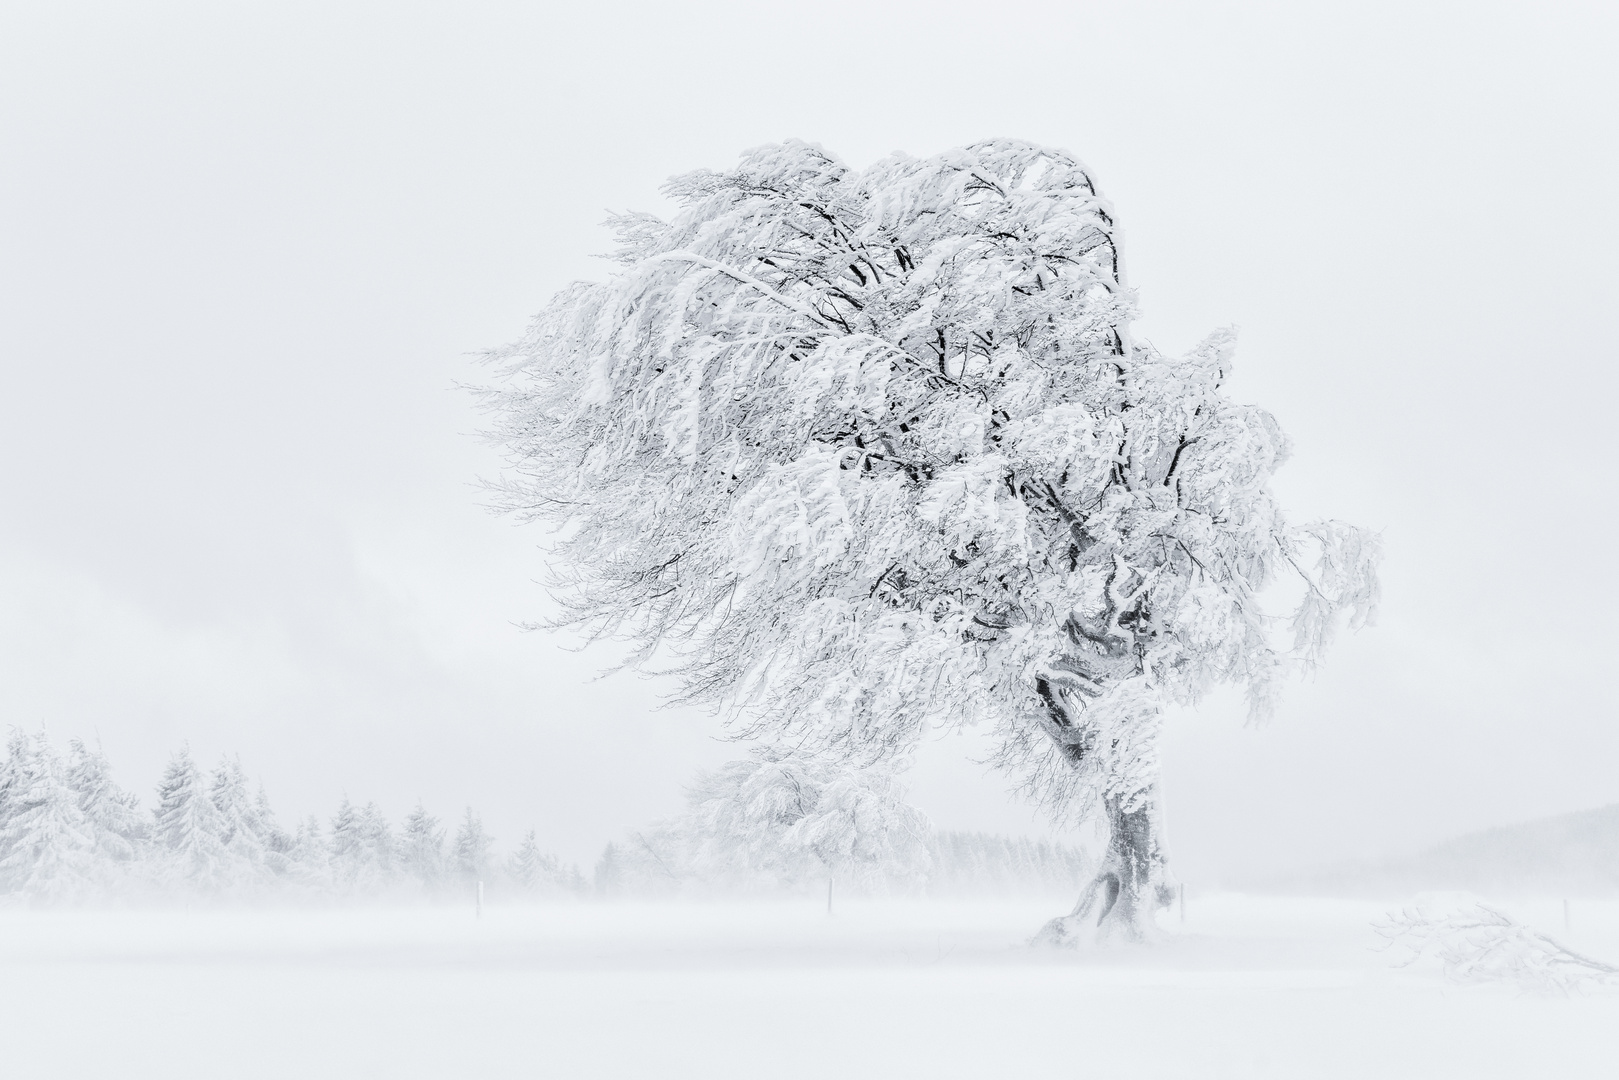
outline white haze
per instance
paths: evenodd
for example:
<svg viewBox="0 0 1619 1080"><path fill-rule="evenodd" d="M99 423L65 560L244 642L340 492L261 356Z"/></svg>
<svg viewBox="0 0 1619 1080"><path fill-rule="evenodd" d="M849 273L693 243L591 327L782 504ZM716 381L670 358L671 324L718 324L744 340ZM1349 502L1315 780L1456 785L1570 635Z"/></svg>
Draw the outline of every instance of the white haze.
<svg viewBox="0 0 1619 1080"><path fill-rule="evenodd" d="M692 769L737 755L709 716L654 710L659 688L624 674L593 682L615 653L512 626L546 613L533 537L482 511L474 480L495 470L461 383L483 377L467 354L511 340L562 283L604 273L606 209L663 209L656 188L672 172L729 165L743 147L796 135L862 165L896 148L921 155L1002 133L1069 148L1089 164L1118 210L1146 337L1177 353L1223 323L1239 324L1236 394L1272 408L1296 443L1278 486L1290 513L1339 517L1381 529L1387 554L1381 625L1343 642L1313 682L1291 688L1269 728L1246 729L1236 700L1171 721L1165 779L1172 859L1192 882L1414 848L1465 830L1616 801L1611 548L1616 266L1615 13L1595 5L1357 5L1329 16L1281 6L830 4L811 9L746 5L168 6L8 4L0 25L0 722L101 739L123 784L149 794L169 751L187 742L203 764L238 752L287 818L333 812L344 793L401 818L418 797L447 819L473 803L506 847L533 824L547 847L588 865L607 839L675 810ZM968 760L972 737L934 745L913 777L913 799L944 827L1038 832L1039 824Z"/></svg>
<svg viewBox="0 0 1619 1080"><path fill-rule="evenodd" d="M1449 986L1434 959L1397 969L1367 924L1385 911L1375 902L1212 896L1189 903L1179 939L1129 963L1015 945L1056 901L847 904L832 919L816 904L491 906L478 921L467 910L419 909L0 912L0 1008L7 1020L6 1061L13 1075L68 1080L91 1076L186 1078L423 1077L752 1080L756 1078L1069 1076L1319 1078L1604 1080L1614 1074L1611 1048L1619 1001L1612 993L1550 999L1515 985ZM1532 927L1558 924L1557 901L1513 905L1503 931L1516 949L1493 965L1510 968L1551 948ZM1616 905L1587 902L1577 908L1573 947L1612 956L1619 947Z"/></svg>

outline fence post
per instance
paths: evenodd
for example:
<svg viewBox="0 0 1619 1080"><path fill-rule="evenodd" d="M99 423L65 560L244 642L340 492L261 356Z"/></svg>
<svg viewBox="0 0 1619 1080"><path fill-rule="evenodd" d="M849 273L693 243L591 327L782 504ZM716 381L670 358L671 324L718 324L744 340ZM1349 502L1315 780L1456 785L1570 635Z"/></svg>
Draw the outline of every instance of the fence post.
<svg viewBox="0 0 1619 1080"><path fill-rule="evenodd" d="M484 899L484 882L480 879L477 883L476 902L476 915L477 919L481 920L482 911Z"/></svg>

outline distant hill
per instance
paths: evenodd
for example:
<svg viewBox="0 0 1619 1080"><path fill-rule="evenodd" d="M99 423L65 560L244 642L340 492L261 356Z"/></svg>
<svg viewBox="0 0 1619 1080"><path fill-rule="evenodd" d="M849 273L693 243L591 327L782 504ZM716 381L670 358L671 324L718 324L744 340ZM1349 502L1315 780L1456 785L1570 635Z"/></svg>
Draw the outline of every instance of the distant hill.
<svg viewBox="0 0 1619 1080"><path fill-rule="evenodd" d="M1619 896L1619 804L1464 835L1404 859L1343 863L1253 883L1262 891L1355 895L1457 889L1493 895Z"/></svg>

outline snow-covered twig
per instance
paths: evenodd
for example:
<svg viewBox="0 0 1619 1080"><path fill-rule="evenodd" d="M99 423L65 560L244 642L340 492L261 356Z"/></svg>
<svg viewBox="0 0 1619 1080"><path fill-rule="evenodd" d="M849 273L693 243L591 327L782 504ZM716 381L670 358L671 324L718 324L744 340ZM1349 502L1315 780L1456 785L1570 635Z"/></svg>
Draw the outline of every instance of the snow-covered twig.
<svg viewBox="0 0 1619 1080"><path fill-rule="evenodd" d="M1384 948L1401 946L1411 953L1399 966L1406 966L1429 954L1438 960L1448 979L1465 984L1509 983L1529 992L1566 994L1590 989L1619 988L1619 968L1575 953L1549 937L1519 923L1498 910L1479 902L1441 915L1417 906L1390 913L1372 926L1385 942Z"/></svg>

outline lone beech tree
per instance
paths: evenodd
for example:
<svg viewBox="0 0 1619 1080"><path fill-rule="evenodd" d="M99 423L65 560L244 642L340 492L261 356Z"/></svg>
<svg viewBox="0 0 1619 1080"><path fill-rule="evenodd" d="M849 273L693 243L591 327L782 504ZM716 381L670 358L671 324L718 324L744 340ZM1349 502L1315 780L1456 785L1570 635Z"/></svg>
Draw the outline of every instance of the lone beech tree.
<svg viewBox="0 0 1619 1080"><path fill-rule="evenodd" d="M1103 814L1112 837L1101 866L1073 913L1046 926L1044 939L1143 938L1172 889L1162 848L1156 747L1165 705L1194 702L1218 683L1243 683L1260 714L1289 668L1314 662L1343 618L1364 624L1376 604L1376 538L1337 521L1290 527L1267 486L1288 445L1271 414L1226 397L1232 337L1222 330L1180 359L1131 338L1136 298L1127 284L1112 211L1081 164L1063 152L999 139L921 159L896 154L860 171L801 141L756 148L729 172L694 171L665 187L680 209L671 222L640 213L616 217L618 269L604 282L575 284L557 295L519 342L493 354L504 374L485 394L509 467L501 488L504 508L554 527L551 584L571 623L633 642L632 664L674 675L678 700L729 708L734 731L860 762L904 755L930 727L991 724L999 763L1059 815ZM1260 606L1279 593L1303 598L1279 618Z"/></svg>

